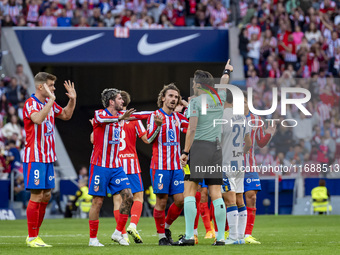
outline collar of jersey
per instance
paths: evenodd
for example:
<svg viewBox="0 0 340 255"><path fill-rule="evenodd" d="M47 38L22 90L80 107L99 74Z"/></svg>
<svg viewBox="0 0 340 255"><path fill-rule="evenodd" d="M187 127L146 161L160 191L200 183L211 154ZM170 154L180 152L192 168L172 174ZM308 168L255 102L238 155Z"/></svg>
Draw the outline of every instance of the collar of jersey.
<svg viewBox="0 0 340 255"><path fill-rule="evenodd" d="M246 117L249 117L251 113L250 110L248 114Z"/></svg>
<svg viewBox="0 0 340 255"><path fill-rule="evenodd" d="M109 116L113 116L106 107L105 111L108 113Z"/></svg>
<svg viewBox="0 0 340 255"><path fill-rule="evenodd" d="M42 103L35 95L36 94L32 94L31 97L35 98L33 99L35 100L39 103L44 105L46 103Z"/></svg>
<svg viewBox="0 0 340 255"><path fill-rule="evenodd" d="M170 117L171 115L172 117L172 113L169 115L165 112L164 111L161 107L159 110L164 114Z"/></svg>

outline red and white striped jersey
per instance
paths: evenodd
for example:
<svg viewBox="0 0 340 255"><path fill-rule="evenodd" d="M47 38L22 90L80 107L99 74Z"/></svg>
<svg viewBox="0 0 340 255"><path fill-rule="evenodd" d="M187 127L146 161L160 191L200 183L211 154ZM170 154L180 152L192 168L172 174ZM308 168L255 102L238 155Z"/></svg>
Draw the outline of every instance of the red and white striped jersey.
<svg viewBox="0 0 340 255"><path fill-rule="evenodd" d="M45 119L42 124L36 124L31 120L31 116L34 112L38 112L42 110L45 105L48 101L48 97L44 103L40 102L38 98L33 94L30 98L26 100L23 110L24 122L24 127L26 134L26 140L25 145L23 162L27 163L31 162L35 162L50 163L56 161L55 144L54 130L55 124L55 117L59 116L62 112L62 109L55 101L49 113Z"/></svg>
<svg viewBox="0 0 340 255"><path fill-rule="evenodd" d="M180 162L181 151L180 146L180 131L184 132L188 127L188 119L183 116L182 114L175 112L170 115L166 114L161 108L152 113L148 120L147 135L148 140L153 143L153 153L150 169L167 170L175 170L182 169ZM154 121L154 116L158 114L163 117L163 123L161 127L157 126Z"/></svg>
<svg viewBox="0 0 340 255"><path fill-rule="evenodd" d="M139 162L136 150L136 144L137 136L140 138L147 133L144 127L142 122L139 120L137 121L122 121L122 128L120 138L119 156L122 162L123 167L125 174L136 174L141 173L140 165Z"/></svg>
<svg viewBox="0 0 340 255"><path fill-rule="evenodd" d="M39 17L39 22L40 22L42 27L56 27L57 25L57 21L56 17L52 16L47 16L43 15Z"/></svg>
<svg viewBox="0 0 340 255"><path fill-rule="evenodd" d="M258 26L254 26L250 24L246 26L246 28L248 32L248 37L249 41L251 39L251 35L253 34L257 34L258 36L258 40L262 39L261 38L261 28Z"/></svg>
<svg viewBox="0 0 340 255"><path fill-rule="evenodd" d="M28 6L27 21L30 22L38 22L39 16L39 5L33 5L29 4Z"/></svg>
<svg viewBox="0 0 340 255"><path fill-rule="evenodd" d="M254 114L249 112L250 113L246 116L247 124L248 125L250 125L250 136L252 143L252 145L249 151L249 153L244 155L244 160L246 168L247 167L249 167L249 171L251 172L253 171L252 167L257 166L257 164L255 156L255 148L256 144L261 148L265 146L269 143L271 137L270 133L265 135L263 127L264 123L258 116Z"/></svg>
<svg viewBox="0 0 340 255"><path fill-rule="evenodd" d="M119 116L124 114L122 112L118 112L116 116L112 116L112 114L106 109L100 109L95 112L93 124L93 136L94 138L92 155L91 156L91 164L106 168L117 168L122 166L121 162L118 156L119 152L120 137L121 127L124 124L118 120ZM135 120L141 119L145 119L150 115L146 112L138 112L131 115L131 118L135 118Z"/></svg>

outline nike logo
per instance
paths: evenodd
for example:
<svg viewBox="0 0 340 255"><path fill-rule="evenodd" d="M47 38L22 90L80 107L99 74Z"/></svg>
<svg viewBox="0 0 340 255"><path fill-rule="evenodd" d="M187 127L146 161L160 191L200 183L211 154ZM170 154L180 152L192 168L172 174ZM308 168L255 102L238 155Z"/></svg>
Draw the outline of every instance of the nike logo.
<svg viewBox="0 0 340 255"><path fill-rule="evenodd" d="M46 55L51 56L59 54L79 46L83 44L87 43L96 39L103 36L104 34L105 33L101 33L79 39L62 43L55 44L51 42L52 34L49 34L44 40L42 44L42 52Z"/></svg>
<svg viewBox="0 0 340 255"><path fill-rule="evenodd" d="M167 41L158 43L154 43L152 44L147 42L148 34L145 34L140 40L137 47L139 53L146 56L148 55L152 55L168 49L183 43L191 40L200 36L200 35L201 34L198 33L191 35L180 38Z"/></svg>

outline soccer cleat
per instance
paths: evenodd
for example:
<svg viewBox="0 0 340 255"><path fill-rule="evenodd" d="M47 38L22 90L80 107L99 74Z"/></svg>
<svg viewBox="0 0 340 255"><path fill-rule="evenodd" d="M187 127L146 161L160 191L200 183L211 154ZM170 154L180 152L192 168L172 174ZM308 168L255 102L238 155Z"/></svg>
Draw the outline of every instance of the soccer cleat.
<svg viewBox="0 0 340 255"><path fill-rule="evenodd" d="M159 245L162 246L170 246L171 244L168 239L169 238L164 237L159 240Z"/></svg>
<svg viewBox="0 0 340 255"><path fill-rule="evenodd" d="M136 229L130 226L127 229L127 233L131 235L132 236L135 243L143 243L143 241L141 237Z"/></svg>
<svg viewBox="0 0 340 255"><path fill-rule="evenodd" d="M245 240L242 238L243 239L238 239L238 244L245 244Z"/></svg>
<svg viewBox="0 0 340 255"><path fill-rule="evenodd" d="M96 247L103 247L104 245L100 243L98 239L97 239L93 241L90 240L89 242L89 246Z"/></svg>
<svg viewBox="0 0 340 255"><path fill-rule="evenodd" d="M129 244L125 238L124 238L122 234L118 235L117 236L114 232L111 237L112 240L119 243L121 245L125 246L129 246Z"/></svg>
<svg viewBox="0 0 340 255"><path fill-rule="evenodd" d="M194 237L193 239L185 239L185 235L180 235L179 237L181 238L176 242L171 245L178 246L193 246L195 245L195 241Z"/></svg>
<svg viewBox="0 0 340 255"><path fill-rule="evenodd" d="M195 244L198 244L198 236L196 235L194 235Z"/></svg>
<svg viewBox="0 0 340 255"><path fill-rule="evenodd" d="M52 247L52 245L49 245L43 242L43 240L39 237L37 237L31 241L28 241L27 245L30 247Z"/></svg>
<svg viewBox="0 0 340 255"><path fill-rule="evenodd" d="M220 241L215 240L215 242L211 245L216 246L224 246L225 245L225 241L223 240L218 240Z"/></svg>
<svg viewBox="0 0 340 255"><path fill-rule="evenodd" d="M236 240L228 238L225 240L225 245L235 245L240 244L239 241L240 240Z"/></svg>
<svg viewBox="0 0 340 255"><path fill-rule="evenodd" d="M204 238L207 239L211 239L215 238L215 232L213 231L208 231L205 236Z"/></svg>
<svg viewBox="0 0 340 255"><path fill-rule="evenodd" d="M229 231L225 231L225 236L224 234L225 240L228 239L229 235Z"/></svg>
<svg viewBox="0 0 340 255"><path fill-rule="evenodd" d="M174 243L173 239L172 238L170 229L165 229L165 235L171 245Z"/></svg>
<svg viewBox="0 0 340 255"><path fill-rule="evenodd" d="M257 241L255 238L250 235L245 238L244 239L245 243L248 244L261 244L261 242Z"/></svg>

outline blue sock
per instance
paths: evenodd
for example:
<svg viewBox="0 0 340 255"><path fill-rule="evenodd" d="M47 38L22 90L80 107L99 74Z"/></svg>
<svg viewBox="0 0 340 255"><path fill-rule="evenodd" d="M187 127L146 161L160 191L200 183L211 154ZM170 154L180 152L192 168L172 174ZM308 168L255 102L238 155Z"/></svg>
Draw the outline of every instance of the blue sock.
<svg viewBox="0 0 340 255"><path fill-rule="evenodd" d="M186 227L186 234L185 239L188 239L193 238L194 234L194 224L197 211L196 208L196 202L195 197L191 196L184 198L184 212Z"/></svg>
<svg viewBox="0 0 340 255"><path fill-rule="evenodd" d="M223 199L221 198L220 198L213 201L214 208L216 221L218 230L218 235L216 238L218 241L223 240L224 240L224 232L226 221L226 210Z"/></svg>

